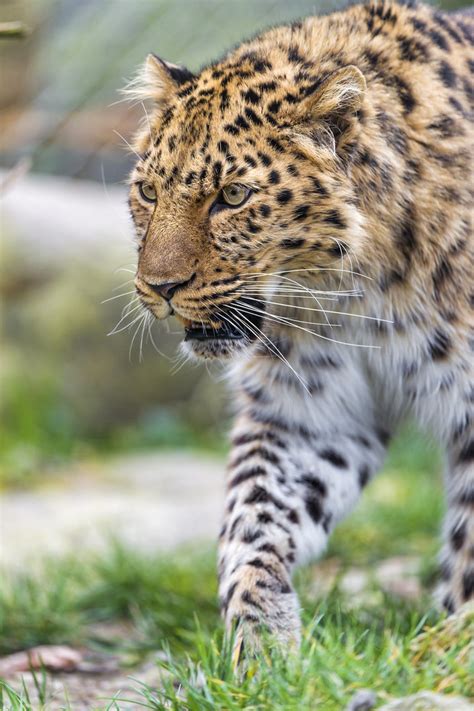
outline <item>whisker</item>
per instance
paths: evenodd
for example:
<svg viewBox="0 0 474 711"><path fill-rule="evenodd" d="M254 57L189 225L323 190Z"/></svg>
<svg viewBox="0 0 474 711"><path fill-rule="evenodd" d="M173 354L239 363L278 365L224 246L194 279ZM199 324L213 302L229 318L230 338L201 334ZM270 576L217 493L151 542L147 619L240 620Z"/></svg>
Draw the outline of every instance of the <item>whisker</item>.
<svg viewBox="0 0 474 711"><path fill-rule="evenodd" d="M109 298L108 298L100 302L102 304L101 305L109 302L116 299L121 298L122 298L131 294L135 293L135 289L132 290Z"/></svg>
<svg viewBox="0 0 474 711"><path fill-rule="evenodd" d="M140 155L139 155L131 145L117 130L113 129L113 131L124 143L129 149L137 158L140 162L142 159Z"/></svg>
<svg viewBox="0 0 474 711"><path fill-rule="evenodd" d="M274 272L264 272L266 273L258 272L251 272L240 275L243 277L257 277L278 276L282 274L301 272L324 271L334 271L340 273L341 269L326 267L309 267L307 268L300 268L287 270L283 270ZM346 269L342 269L343 273L351 274L373 281L373 278L366 275L360 272L356 272Z"/></svg>
<svg viewBox="0 0 474 711"><path fill-rule="evenodd" d="M308 386L304 380L297 372L277 347L265 333L242 314L240 310L234 309L231 304L234 314L238 320L242 319L247 323L243 325L247 328L265 345L254 329L256 329L265 339L274 353L283 361L294 374L300 382L305 390L309 393Z"/></svg>
<svg viewBox="0 0 474 711"><path fill-rule="evenodd" d="M264 311L252 306L245 307L244 305L239 305L239 310L245 310L249 313L258 314L269 320L273 320L275 322L298 329L315 336L323 340L326 340L337 344L357 347L360 348L381 349L381 346L365 344L360 344L342 341L328 337L297 324L287 320L283 317L276 316L273 314L269 315Z"/></svg>
<svg viewBox="0 0 474 711"><path fill-rule="evenodd" d="M132 309L123 315L114 328L107 334L108 336L113 335L120 332L124 330L133 324L139 318L141 314L138 315L135 320L124 326L119 329L118 328L123 321L134 312L141 307L141 302Z"/></svg>
<svg viewBox="0 0 474 711"><path fill-rule="evenodd" d="M384 319L372 316L368 316L363 314L358 314L347 312L343 312L332 310L323 310L329 314L334 314L358 318L379 321L377 322L393 323L393 321L389 319ZM285 304L277 302L267 300L266 303L272 305L281 306L285 308L289 308L300 309L301 307L297 305ZM322 309L308 307L306 306L302 308L307 311L320 312ZM248 300L258 302L259 300L248 296ZM314 324L317 325L324 325L322 324ZM310 321L305 323L311 323Z"/></svg>

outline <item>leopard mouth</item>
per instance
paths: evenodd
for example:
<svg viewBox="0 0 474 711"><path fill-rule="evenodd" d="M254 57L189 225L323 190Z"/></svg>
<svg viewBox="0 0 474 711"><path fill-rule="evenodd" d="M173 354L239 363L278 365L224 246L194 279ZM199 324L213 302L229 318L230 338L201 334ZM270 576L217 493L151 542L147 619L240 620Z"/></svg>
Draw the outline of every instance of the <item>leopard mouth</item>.
<svg viewBox="0 0 474 711"><path fill-rule="evenodd" d="M194 340L202 341L217 340L240 340L245 337L245 333L235 327L228 324L223 325L217 328L203 324L199 324L192 322L190 325L185 327L185 341Z"/></svg>
<svg viewBox="0 0 474 711"><path fill-rule="evenodd" d="M243 341L250 342L256 339L262 323L262 316L252 310L248 310L240 314L236 311L229 313L229 320L219 320L214 324L192 321L182 318L180 318L184 326L184 342L195 341L205 342L216 341Z"/></svg>

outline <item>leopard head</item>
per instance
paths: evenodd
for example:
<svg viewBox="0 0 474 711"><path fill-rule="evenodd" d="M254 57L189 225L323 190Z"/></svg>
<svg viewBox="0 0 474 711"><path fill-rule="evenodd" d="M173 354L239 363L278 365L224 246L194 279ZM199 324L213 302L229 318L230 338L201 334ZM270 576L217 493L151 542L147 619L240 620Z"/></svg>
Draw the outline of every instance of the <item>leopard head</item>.
<svg viewBox="0 0 474 711"><path fill-rule="evenodd" d="M364 99L365 80L356 66L316 69L303 61L288 62L288 53L274 49L258 53L245 45L220 62L205 68L197 75L150 54L137 81L130 89L136 99L152 103L133 146L139 157L130 177L130 204L138 245L138 261L135 284L140 301L159 320L174 314L184 325L185 349L202 358L224 357L234 354L264 335L267 315L279 285L314 283L339 273L341 261L349 253L357 257L363 242L362 220L350 181L351 154L360 128L357 113Z"/></svg>

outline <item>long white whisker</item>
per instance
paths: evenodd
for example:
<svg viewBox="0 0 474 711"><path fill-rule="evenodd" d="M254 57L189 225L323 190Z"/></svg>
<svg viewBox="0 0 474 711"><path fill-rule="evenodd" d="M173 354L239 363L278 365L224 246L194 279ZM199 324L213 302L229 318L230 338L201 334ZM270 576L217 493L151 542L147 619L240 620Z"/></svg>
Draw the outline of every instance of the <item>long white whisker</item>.
<svg viewBox="0 0 474 711"><path fill-rule="evenodd" d="M304 306L306 307L301 307L297 305L285 304L277 302L266 300L266 303L272 305L281 306L285 308L303 309L307 311L317 312L324 311L328 314L333 314L346 316L378 321L379 322L393 323L393 321L389 319L384 319L376 317L364 315L365 314L356 314L348 312L343 312L332 310L326 310L315 308ZM248 296L248 300L251 301L259 302L259 300Z"/></svg>
<svg viewBox="0 0 474 711"><path fill-rule="evenodd" d="M241 275L242 277L257 277L278 276L282 274L301 272L311 272L315 271L319 272L326 271L334 271L340 273L342 269L325 267L310 267L306 268L298 268L273 272L251 272ZM354 272L351 270L343 269L343 273L351 274L373 281L373 278L366 275L360 272Z"/></svg>
<svg viewBox="0 0 474 711"><path fill-rule="evenodd" d="M134 155L141 161L142 159L141 157L135 150L131 145L117 130L113 129L113 131L125 144Z"/></svg>
<svg viewBox="0 0 474 711"><path fill-rule="evenodd" d="M248 319L246 317L239 309L235 308L230 305L237 319L243 319L246 323L245 327L253 333L258 336L255 332L254 328L263 336L273 351L294 374L301 383L305 390L309 393L308 387L304 380L297 372L277 347L265 333ZM260 342L263 339L259 338Z"/></svg>
<svg viewBox="0 0 474 711"><path fill-rule="evenodd" d="M133 290L108 298L99 303L104 304L116 299L136 293L135 292L134 288Z"/></svg>
<svg viewBox="0 0 474 711"><path fill-rule="evenodd" d="M129 323L123 326L119 330L118 326L123 322L123 320L129 316L139 308L141 307L141 304L137 304L131 311L124 314L112 331L107 334L108 336L117 334L128 328L132 325L140 318L141 314L137 315L137 317Z"/></svg>
<svg viewBox="0 0 474 711"><path fill-rule="evenodd" d="M264 311L251 306L246 307L240 304L239 309L241 310L245 310L249 313L256 313L270 320L273 320L282 324L288 326L298 329L322 339L342 345L352 346L360 348L380 349L381 346L361 344L346 342L331 338L323 335L315 331L311 331L310 329L286 320L284 317L275 316L274 314L269 315Z"/></svg>

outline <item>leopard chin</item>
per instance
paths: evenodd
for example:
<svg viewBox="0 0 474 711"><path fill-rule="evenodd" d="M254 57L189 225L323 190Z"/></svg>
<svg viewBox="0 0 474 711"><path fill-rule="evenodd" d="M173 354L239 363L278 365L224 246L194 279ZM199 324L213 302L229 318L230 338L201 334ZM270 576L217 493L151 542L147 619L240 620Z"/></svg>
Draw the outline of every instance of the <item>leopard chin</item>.
<svg viewBox="0 0 474 711"><path fill-rule="evenodd" d="M186 336L181 345L181 350L188 355L198 360L228 360L241 353L250 345L251 341L248 337L243 337L239 339L233 338L209 338L205 340L201 339L187 338Z"/></svg>
<svg viewBox="0 0 474 711"><path fill-rule="evenodd" d="M243 319L237 312L230 312L230 318L226 318L226 309L220 313L221 319L212 323L200 321L191 321L175 314L184 326L184 337L182 348L185 353L199 359L207 360L216 359L228 359L243 351L257 339L259 333L261 333L262 317L258 312L246 312ZM240 306L245 306L246 302L241 300ZM263 303L259 303L262 312Z"/></svg>

